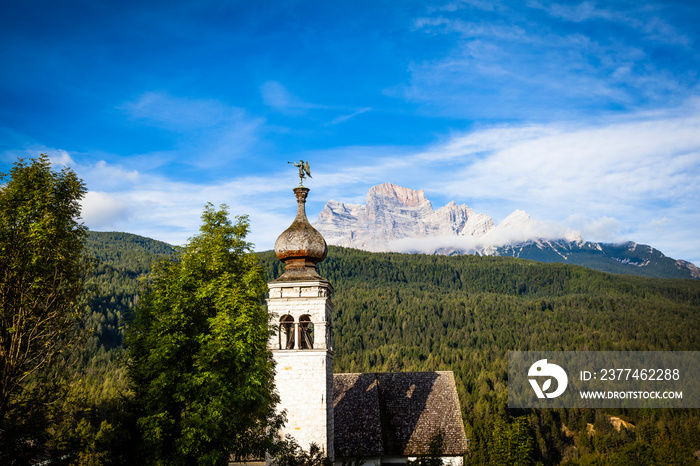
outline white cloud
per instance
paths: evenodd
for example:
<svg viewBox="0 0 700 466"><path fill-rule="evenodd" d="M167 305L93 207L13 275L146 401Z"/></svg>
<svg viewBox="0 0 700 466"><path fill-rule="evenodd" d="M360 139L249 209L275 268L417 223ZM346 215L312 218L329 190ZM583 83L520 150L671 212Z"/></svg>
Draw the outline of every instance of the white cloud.
<svg viewBox="0 0 700 466"><path fill-rule="evenodd" d="M684 118L625 123L579 128L562 128L552 134L516 141L506 148L495 151L489 156L473 163L463 173L470 182L472 196L490 196L494 182L500 186L499 196L511 198L534 197L551 206L577 203L618 205L634 203L646 196L658 201L694 196L697 183L695 178L700 162L700 116Z"/></svg>
<svg viewBox="0 0 700 466"><path fill-rule="evenodd" d="M13 164L20 158L27 160L28 159L38 158L42 154L47 154L53 170L60 170L65 167L69 167L75 163L71 156L66 150L51 148L41 145L33 145L29 148L21 150L8 150L0 153L0 160L9 164Z"/></svg>
<svg viewBox="0 0 700 466"><path fill-rule="evenodd" d="M231 215L249 215L251 223L250 241L264 249L270 248L276 238L291 222L295 209L294 197L284 187L293 186L292 182L281 188L279 181L281 176L272 174L268 177L244 176L216 182L190 182L176 181L163 176L124 171L121 167L102 161L92 163L75 164L72 168L83 178L90 189L83 201L82 217L89 228L104 231L125 231L180 245L198 232L201 214L206 203L210 202L216 205L228 204Z"/></svg>
<svg viewBox="0 0 700 466"><path fill-rule="evenodd" d="M700 103L691 101L686 106L586 124L515 125L484 128L451 136L430 147L348 147L300 154L306 160L311 160L313 177L305 183L313 189L306 209L311 221L329 199L352 203L363 203L368 188L387 181L414 189L424 189L435 208L450 200L465 204L499 221L516 209L523 209L540 222L533 226L532 236L555 237L570 234L569 228L580 231L585 240L612 242L627 240L650 244L672 257L700 262L700 243L696 234L700 226ZM278 235L292 222L296 206L290 189L298 182L295 171L285 165L280 172L259 176L230 176L219 181L185 182L125 168L102 161L88 162L66 153L64 160L80 160L72 166L87 183L92 193L86 198L84 216L89 227L132 232L180 245L197 232L204 203L230 204L232 214L251 215L251 240L260 249L270 249ZM491 244L507 241L504 232L484 238ZM467 246L471 239L458 239ZM452 243L448 237L436 241Z"/></svg>
<svg viewBox="0 0 700 466"><path fill-rule="evenodd" d="M144 120L171 129L190 130L188 129L206 127L230 116L231 110L217 101L210 100L174 97L164 92L146 92L133 101L124 103L121 108L134 118Z"/></svg>
<svg viewBox="0 0 700 466"><path fill-rule="evenodd" d="M388 246L390 251L432 253L436 250L457 250L469 252L480 252L486 249L531 240L552 240L564 238L571 240L577 240L581 238L579 233L554 222L533 221L532 224L528 225L521 229L496 227L482 236L478 237L466 236L437 236L418 238L406 238L390 241Z"/></svg>
<svg viewBox="0 0 700 466"><path fill-rule="evenodd" d="M301 100L289 93L283 85L275 81L266 81L261 87L261 92L264 104L274 108L283 109L304 107L305 105Z"/></svg>
<svg viewBox="0 0 700 466"><path fill-rule="evenodd" d="M445 35L445 42L437 55L410 62L408 83L386 90L387 94L421 104L421 110L428 114L468 118L535 119L549 121L595 112L599 114L610 112L612 108L631 108L640 104L660 106L677 103L693 92L697 80L692 66L678 67L656 57L668 54L658 48L679 43L688 45L688 40L653 14L653 8L641 7L627 11L618 6L603 8L588 2L573 5L548 2L544 5L533 2L530 6L550 13L549 19L521 6L501 9L498 21L490 15L468 14L458 9L415 19L413 25L418 34ZM691 64L696 58L691 48L674 46L675 62L681 62L685 56ZM603 20L604 24L594 30L582 25L562 24L552 18L581 23L593 19ZM620 24L630 26L621 31Z"/></svg>
<svg viewBox="0 0 700 466"><path fill-rule="evenodd" d="M650 225L655 226L662 226L671 223L671 220L665 217L658 219L653 219L650 223Z"/></svg>
<svg viewBox="0 0 700 466"><path fill-rule="evenodd" d="M688 37L678 32L668 23L655 14L660 7L647 4L629 4L633 7L628 10L615 10L611 8L601 8L594 2L587 1L577 4L563 4L552 2L540 2L535 1L528 3L528 7L544 10L553 17L573 22L582 22L594 20L603 20L618 23L643 32L652 38L672 44L688 45L690 41Z"/></svg>
<svg viewBox="0 0 700 466"><path fill-rule="evenodd" d="M482 244L479 239L471 237L449 236L434 236L436 237L416 238L405 238L388 242L388 249L392 251L410 253L423 253L430 254L437 250L460 250L470 252L476 251Z"/></svg>
<svg viewBox="0 0 700 466"><path fill-rule="evenodd" d="M685 105L661 111L632 114L622 118L611 118L594 123L563 123L485 128L464 134L456 134L426 149L357 147L308 154L311 160L330 160L321 164L322 173L314 179L314 198L329 199L352 203L364 203L364 196L371 185L389 182L415 189L424 189L436 208L450 200L466 203L478 212L490 215L497 221L516 209L523 209L541 221L539 237L565 236L569 228L579 231L585 240L609 242L628 240L650 244L673 257L700 262L700 242L695 234L700 228L700 121L700 105L694 100ZM442 238L434 240L443 246L453 240ZM473 240L462 238L455 240L468 243Z"/></svg>
<svg viewBox="0 0 700 466"><path fill-rule="evenodd" d="M113 195L103 192L93 191L89 191L82 200L82 211L81 215L85 223L90 229L98 230L113 229L114 226L125 224L129 218L129 206L127 202Z"/></svg>
<svg viewBox="0 0 700 466"><path fill-rule="evenodd" d="M176 97L163 92L146 92L133 101L124 104L120 107L134 119L138 119L169 132L173 135L176 142L176 148L167 153L162 151L155 153L158 157L183 162L203 168L210 168L222 165L233 159L246 155L259 143L259 135L264 130L265 119L252 117L244 109L223 104L217 100L184 98Z"/></svg>
<svg viewBox="0 0 700 466"><path fill-rule="evenodd" d="M308 102L293 94L283 85L276 81L266 81L260 88L263 103L283 114L292 115L303 115L312 110L327 113L344 112L344 113L330 120L326 125L334 125L342 123L348 120L371 110L371 107L361 107L363 108L320 104Z"/></svg>
<svg viewBox="0 0 700 466"><path fill-rule="evenodd" d="M128 185L135 185L141 181L141 176L137 170L126 171L123 167L107 163L106 161L100 160L93 165L86 169L83 173L84 178L88 184L94 186L99 184L102 188L116 187Z"/></svg>
<svg viewBox="0 0 700 466"><path fill-rule="evenodd" d="M619 220L613 217L605 216L593 219L588 218L580 214L575 214L570 216L566 219L566 223L579 230L584 238L590 238L600 242L611 242L609 243L621 242L624 240L623 231L623 226Z"/></svg>
<svg viewBox="0 0 700 466"><path fill-rule="evenodd" d="M552 3L545 5L539 2L529 2L528 6L545 10L552 16L575 22L580 22L595 19L616 20L618 21L627 19L624 15L606 8L598 8L594 2L586 1L575 5L569 4L562 4Z"/></svg>
<svg viewBox="0 0 700 466"><path fill-rule="evenodd" d="M300 113L309 109L326 109L331 107L307 102L288 91L287 88L277 81L268 81L262 84L260 89L264 104L282 112L289 113Z"/></svg>
<svg viewBox="0 0 700 466"><path fill-rule="evenodd" d="M354 113L339 116L330 122L330 124L337 124L342 123L354 117L362 114L371 110L373 109L370 107L365 107L353 112Z"/></svg>
<svg viewBox="0 0 700 466"><path fill-rule="evenodd" d="M58 150L49 156L52 166L57 167L57 166L62 167L67 167L73 165L74 163L73 159L70 156L65 150Z"/></svg>

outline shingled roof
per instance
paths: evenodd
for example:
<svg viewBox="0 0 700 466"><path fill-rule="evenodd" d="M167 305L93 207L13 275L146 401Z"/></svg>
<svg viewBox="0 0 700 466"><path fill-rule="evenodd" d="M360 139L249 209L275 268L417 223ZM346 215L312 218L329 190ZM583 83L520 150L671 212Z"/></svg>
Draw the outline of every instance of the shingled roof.
<svg viewBox="0 0 700 466"><path fill-rule="evenodd" d="M435 372L371 373L356 373L334 374L334 445L336 457L373 456L415 456L428 454L430 442L436 434L442 433L445 442L443 456L460 456L467 452L466 440L453 373L448 371Z"/></svg>

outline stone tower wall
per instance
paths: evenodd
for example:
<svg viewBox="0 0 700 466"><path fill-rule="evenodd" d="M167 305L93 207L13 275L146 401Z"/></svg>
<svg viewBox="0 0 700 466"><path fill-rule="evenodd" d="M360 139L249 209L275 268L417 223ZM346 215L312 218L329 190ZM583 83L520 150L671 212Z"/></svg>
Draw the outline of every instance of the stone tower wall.
<svg viewBox="0 0 700 466"><path fill-rule="evenodd" d="M286 410L287 422L281 435L290 434L307 452L312 442L322 448L330 458L334 458L333 439L333 362L331 320L333 306L330 297L333 288L324 279L299 282L272 282L268 284L269 290L268 309L272 315L271 324L277 327L282 316L291 316L294 322L295 342L294 349L280 349L280 336L277 331L270 338L268 346L272 351L276 366L275 384L280 397L279 410ZM300 349L300 332L298 324L301 316L309 316L314 328L313 349Z"/></svg>

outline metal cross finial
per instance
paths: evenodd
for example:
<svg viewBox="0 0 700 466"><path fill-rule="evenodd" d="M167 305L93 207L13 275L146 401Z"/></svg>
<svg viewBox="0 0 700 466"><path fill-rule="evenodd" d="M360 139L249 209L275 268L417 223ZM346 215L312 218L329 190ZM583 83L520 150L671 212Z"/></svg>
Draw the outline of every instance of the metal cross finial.
<svg viewBox="0 0 700 466"><path fill-rule="evenodd" d="M292 163L294 166L299 168L300 186L303 186L303 182L305 177L307 176L310 178L312 177L311 174L308 161L304 162L303 160L300 160L299 163L293 162L289 162L287 163Z"/></svg>

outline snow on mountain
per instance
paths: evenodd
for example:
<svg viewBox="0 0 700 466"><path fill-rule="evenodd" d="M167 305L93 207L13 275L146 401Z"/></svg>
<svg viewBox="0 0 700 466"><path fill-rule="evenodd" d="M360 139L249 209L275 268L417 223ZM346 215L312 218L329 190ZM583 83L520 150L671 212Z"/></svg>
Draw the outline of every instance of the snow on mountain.
<svg viewBox="0 0 700 466"><path fill-rule="evenodd" d="M533 219L524 211L517 209L496 226L489 215L475 212L465 204L459 205L452 201L435 211L422 190L417 191L387 183L370 188L365 205L344 203L332 200L326 204L314 226L325 238L328 244L377 252L412 252L446 254L470 254L512 256L545 262L562 262L578 264L610 272L682 278L700 278L700 270L689 262L672 260L650 246L640 247L636 243L608 244L584 241L579 232L557 225Z"/></svg>
<svg viewBox="0 0 700 466"><path fill-rule="evenodd" d="M499 224L499 227L504 229L519 230L523 230L531 228L535 222L525 211L521 210L515 210Z"/></svg>
<svg viewBox="0 0 700 466"><path fill-rule="evenodd" d="M349 204L333 201L327 203L314 226L323 234L329 244L373 251L386 251L440 253L474 253L487 254L496 247L537 238L558 238L568 234L576 239L581 237L576 232L571 233L533 219L524 211L516 210L497 226L488 215L475 212L465 204L459 205L452 201L435 211L422 190L416 191L388 183L371 187L368 193L366 205Z"/></svg>
<svg viewBox="0 0 700 466"><path fill-rule="evenodd" d="M330 200L319 215L319 219L314 225L324 236L329 244L375 251L384 251L397 250L390 245L395 241L441 237L480 237L493 228L493 220L484 214L476 214L469 207L451 202L436 211L422 190L417 191L387 183L370 188L365 205L349 204Z"/></svg>

